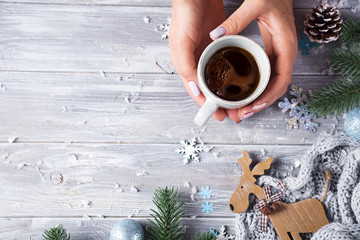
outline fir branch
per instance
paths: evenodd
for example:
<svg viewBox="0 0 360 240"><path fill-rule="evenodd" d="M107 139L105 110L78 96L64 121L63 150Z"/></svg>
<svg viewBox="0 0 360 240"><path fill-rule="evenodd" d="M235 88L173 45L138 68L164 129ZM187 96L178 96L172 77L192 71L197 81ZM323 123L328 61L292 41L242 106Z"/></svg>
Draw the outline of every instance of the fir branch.
<svg viewBox="0 0 360 240"><path fill-rule="evenodd" d="M70 234L67 234L66 229L61 225L57 225L59 226L54 227L49 230L45 230L43 235L44 240L70 240Z"/></svg>
<svg viewBox="0 0 360 240"><path fill-rule="evenodd" d="M207 232L202 234L197 234L190 239L192 240L216 240L216 238L211 232Z"/></svg>
<svg viewBox="0 0 360 240"><path fill-rule="evenodd" d="M351 19L346 21L345 21L342 28L342 33L341 40L344 42L349 43L353 43L360 42L360 22L359 20Z"/></svg>
<svg viewBox="0 0 360 240"><path fill-rule="evenodd" d="M183 235L184 233L183 229L184 227L182 224L183 220L179 219L184 215L182 207L184 203L183 201L180 201L181 196L178 192L178 189L170 188L167 187L163 188L159 187L154 193L153 202L157 208L157 210L150 209L154 214L150 214L155 220L148 219L149 224L147 228L150 234L150 240L182 240L184 239Z"/></svg>
<svg viewBox="0 0 360 240"><path fill-rule="evenodd" d="M333 54L332 56L331 67L337 72L343 75L348 75L353 77L357 77L360 76L360 47L356 46L351 46L353 47L345 48L339 48L335 49Z"/></svg>
<svg viewBox="0 0 360 240"><path fill-rule="evenodd" d="M330 116L334 113L337 114L347 112L354 108L359 107L360 103L360 79L343 79L345 80L333 83L314 92L310 98L309 104L311 109L315 112L320 115Z"/></svg>

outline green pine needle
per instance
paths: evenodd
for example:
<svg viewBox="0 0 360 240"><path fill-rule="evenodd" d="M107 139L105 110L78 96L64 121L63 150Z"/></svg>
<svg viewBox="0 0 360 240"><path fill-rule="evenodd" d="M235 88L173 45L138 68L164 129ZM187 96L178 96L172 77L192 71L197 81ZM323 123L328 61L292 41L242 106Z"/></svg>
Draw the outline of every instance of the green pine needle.
<svg viewBox="0 0 360 240"><path fill-rule="evenodd" d="M54 227L49 230L45 230L43 235L44 240L70 240L70 234L67 234L66 229L61 225Z"/></svg>
<svg viewBox="0 0 360 240"><path fill-rule="evenodd" d="M202 234L197 234L190 239L192 240L216 240L216 238L211 232L207 232Z"/></svg>
<svg viewBox="0 0 360 240"><path fill-rule="evenodd" d="M341 40L344 42L349 43L353 43L360 42L360 22L359 20L351 19L346 21L345 21L342 28L342 33Z"/></svg>
<svg viewBox="0 0 360 240"><path fill-rule="evenodd" d="M360 76L360 47L355 45L352 46L348 48L338 48L334 50L331 61L331 67L337 72L343 75L348 75L353 77L357 77Z"/></svg>
<svg viewBox="0 0 360 240"><path fill-rule="evenodd" d="M338 48L334 50L331 61L331 67L338 73L344 76L345 78L337 82L321 88L313 93L313 94L310 98L309 105L312 110L319 115L327 116L347 112L360 105L360 20L349 20L344 23L341 40L347 44L341 48Z"/></svg>
<svg viewBox="0 0 360 240"><path fill-rule="evenodd" d="M333 114L333 113L337 114L347 112L354 108L359 107L360 103L360 79L344 79L343 81L339 81L335 83L330 84L325 87L323 87L319 90L314 92L310 99L310 108L315 112L320 115L329 116Z"/></svg>
<svg viewBox="0 0 360 240"><path fill-rule="evenodd" d="M184 215L182 207L184 204L184 202L180 200L181 196L178 191L173 188L169 188L167 187L163 188L159 187L154 193L153 202L157 208L157 210L150 209L154 214L150 214L155 220L148 219L149 224L147 228L150 234L150 240L184 240L183 222L180 218Z"/></svg>

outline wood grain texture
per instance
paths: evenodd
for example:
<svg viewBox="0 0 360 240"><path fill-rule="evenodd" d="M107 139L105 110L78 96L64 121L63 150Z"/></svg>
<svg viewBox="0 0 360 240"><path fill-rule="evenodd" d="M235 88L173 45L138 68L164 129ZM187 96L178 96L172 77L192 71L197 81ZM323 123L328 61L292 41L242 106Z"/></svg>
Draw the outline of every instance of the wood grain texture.
<svg viewBox="0 0 360 240"><path fill-rule="evenodd" d="M0 113L1 117L0 132L0 138L1 142L7 142L9 137L17 136L19 142L104 142L161 143L165 142L176 143L182 138L188 139L202 131L201 137L205 142L218 143L250 144L310 144L314 142L320 132L329 131L335 128L343 130L343 118L318 119L321 125L318 129L318 133L314 134L302 129L289 131L285 129L286 124L283 119L289 115L281 113L276 104L237 125L228 119L223 122L210 120L202 130L194 125L193 119L199 109L198 105L190 99L178 76L161 74L136 74L126 80L127 74L106 74L105 78L98 73L93 74L83 73L79 74L18 72L8 73L0 72L1 83L8 90L0 92ZM314 90L331 81L335 81L339 77L307 76L294 76L293 84ZM121 82L118 77L125 77Z"/></svg>
<svg viewBox="0 0 360 240"><path fill-rule="evenodd" d="M35 0L37 1L31 0L17 0L11 2L22 3L27 3L31 4L35 3L37 4L41 3L50 4L56 4L79 5L109 5L132 6L142 6L147 7L152 6L167 7L171 6L171 0ZM323 2L320 0L302 0L304 1L297 0L293 0L294 8L310 8ZM358 0L333 0L331 4L339 8L352 8L358 4ZM244 1L240 0L223 0L225 6L230 7L238 7ZM5 3L10 2L2 0L0 3Z"/></svg>
<svg viewBox="0 0 360 240"><path fill-rule="evenodd" d="M175 71L171 66L169 56L169 49L167 40L161 39L161 32L155 31L155 26L162 23L166 23L166 19L171 13L171 7L135 7L113 6L64 5L32 4L30 12L28 4L4 4L0 10L0 34L1 38L0 53L0 69L10 71L26 70L31 71L68 71L77 72L81 71L92 72L104 71L109 72L138 73L151 72L155 73L165 72L155 63L157 62L168 72ZM306 57L301 54L298 55L294 68L294 74L326 74L331 51L326 51L340 44L338 43L330 43L316 53ZM261 43L262 41L258 29L254 22L241 33ZM299 34L303 29L303 23L307 10L295 10L296 24ZM357 15L349 10L343 10L341 15L346 19ZM151 20L150 24L144 24L143 16L149 16ZM229 9L228 14L233 11Z"/></svg>
<svg viewBox="0 0 360 240"><path fill-rule="evenodd" d="M82 240L102 240L109 239L111 228L116 222L121 220L121 218L107 218L103 219L95 218L90 219L74 218L15 218L11 219L7 218L0 218L0 238L8 240L22 240L31 238L36 240L41 239L41 235L45 229L48 229L59 224L63 225L71 235L71 239ZM185 224L186 228L185 239L190 239L190 237L197 233L207 232L210 228L214 228L218 230L224 224L228 233L235 233L234 224L234 218L214 218L216 219L206 218L197 219L185 218ZM146 218L136 218L145 230L146 225ZM145 236L147 236L147 232L145 231Z"/></svg>
<svg viewBox="0 0 360 240"><path fill-rule="evenodd" d="M274 156L273 168L281 172L280 178L294 173L294 159L300 159L307 150L308 146L291 146L213 145L213 149L209 152L200 153L201 162L192 162L185 166L182 160L183 156L175 153L175 149L180 146L171 144L31 144L13 143L15 144L0 144L0 168L2 173L0 177L0 216L13 217L19 216L34 217L49 216L66 217L99 216L97 215L109 216L126 217L133 214L138 217L149 216L150 208L155 207L152 203L153 190L160 186L172 186L179 187L185 202L184 209L187 216L234 217L229 207L229 199L237 186L242 169L237 165L237 158L241 156L243 150L248 150L255 162L264 161L268 155ZM195 202L190 198L192 186L204 187L209 185L213 191L212 198L208 200L214 204L214 212L209 215L201 212L204 201L199 194L195 194ZM183 186L186 181L192 184L190 188ZM131 191L133 185L140 191L136 192ZM141 175L144 170L147 174Z"/></svg>

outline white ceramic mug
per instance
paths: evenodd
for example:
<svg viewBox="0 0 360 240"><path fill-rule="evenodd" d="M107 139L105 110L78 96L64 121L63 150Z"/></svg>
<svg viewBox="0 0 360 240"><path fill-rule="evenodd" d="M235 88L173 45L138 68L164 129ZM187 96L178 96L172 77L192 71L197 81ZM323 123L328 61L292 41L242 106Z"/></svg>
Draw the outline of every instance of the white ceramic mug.
<svg viewBox="0 0 360 240"><path fill-rule="evenodd" d="M201 91L206 96L206 101L197 114L194 121L199 127L203 126L219 107L229 109L234 109L246 106L260 96L265 89L270 79L271 69L270 62L267 55L262 47L254 41L246 37L238 35L231 35L222 37L214 41L206 47L201 56L198 64L197 75ZM205 67L210 58L219 50L226 47L236 47L241 48L251 53L257 62L260 74L260 80L258 85L254 92L248 97L239 101L231 101L225 100L212 93L205 81Z"/></svg>

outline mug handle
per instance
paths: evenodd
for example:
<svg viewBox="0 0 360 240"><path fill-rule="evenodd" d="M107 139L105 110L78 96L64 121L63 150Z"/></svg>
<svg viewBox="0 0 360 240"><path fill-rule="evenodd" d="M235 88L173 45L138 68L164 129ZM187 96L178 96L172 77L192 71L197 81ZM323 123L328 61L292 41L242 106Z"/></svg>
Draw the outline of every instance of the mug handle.
<svg viewBox="0 0 360 240"><path fill-rule="evenodd" d="M207 99L200 109L196 116L194 120L195 124L199 126L200 127L202 127L216 111L219 107L219 105L208 99Z"/></svg>

